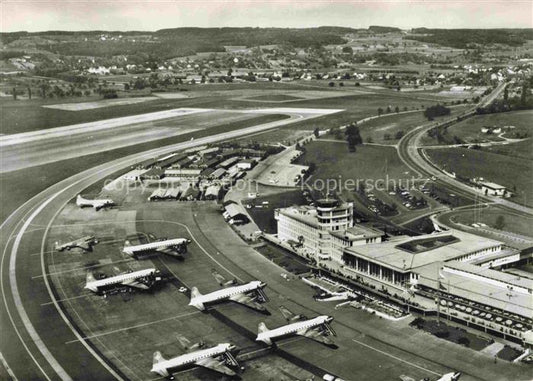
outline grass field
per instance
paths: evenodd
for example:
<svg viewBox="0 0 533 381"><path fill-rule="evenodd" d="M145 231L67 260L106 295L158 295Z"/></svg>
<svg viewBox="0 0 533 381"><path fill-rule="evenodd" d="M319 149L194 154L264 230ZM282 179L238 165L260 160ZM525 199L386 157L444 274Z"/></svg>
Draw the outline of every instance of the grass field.
<svg viewBox="0 0 533 381"><path fill-rule="evenodd" d="M533 118L533 110L525 110L512 112L482 115L478 115L467 119L448 128L448 133L450 137L456 136L467 143L477 143L493 141L503 141L497 136L500 134L487 134L481 132L482 127L500 127L505 134L503 136L507 138L516 138L526 134L532 135L533 130L531 122ZM439 144L437 140L425 135L422 142L427 145L434 145ZM516 128L505 129L504 126L513 126Z"/></svg>
<svg viewBox="0 0 533 381"><path fill-rule="evenodd" d="M357 151L353 153L349 152L345 142L316 141L305 146L306 151L298 160L299 164L315 163L317 167L311 178L306 183L325 194L342 190L343 194L351 198L350 194L362 186L369 190L391 189L400 185L404 186L414 176L399 158L395 148L380 146L357 146Z"/></svg>
<svg viewBox="0 0 533 381"><path fill-rule="evenodd" d="M425 118L422 110L413 113L399 114L391 113L376 119L360 124L361 135L365 142L370 141L383 144L396 144L399 140L396 135L400 131L406 133L415 127L428 123L426 116ZM452 115L462 112L465 107L452 107ZM439 118L435 118L436 122L445 117L443 117ZM385 140L385 134L388 134L389 138Z"/></svg>
<svg viewBox="0 0 533 381"><path fill-rule="evenodd" d="M444 149L430 149L426 150L431 160L441 168L467 178L482 177L487 181L494 182L503 185L516 194L515 201L533 205L533 178L531 175L533 168L533 161L528 159L508 156L495 152L462 148L446 148Z"/></svg>
<svg viewBox="0 0 533 381"><path fill-rule="evenodd" d="M296 96L281 94L266 94L268 95L264 95L247 98L252 100L267 101L272 101L276 102L293 101L302 99Z"/></svg>
<svg viewBox="0 0 533 381"><path fill-rule="evenodd" d="M496 221L500 215L504 217L504 226L502 230L533 237L533 228L531 219L513 214L491 207L488 208L482 208L477 210L477 212L471 211L458 211L454 213L454 220L463 224L470 225L475 222L482 222L492 227L496 226Z"/></svg>
<svg viewBox="0 0 533 381"><path fill-rule="evenodd" d="M528 139L520 142L504 145L496 145L489 147L481 147L480 151L492 153L521 159L533 160L533 139Z"/></svg>

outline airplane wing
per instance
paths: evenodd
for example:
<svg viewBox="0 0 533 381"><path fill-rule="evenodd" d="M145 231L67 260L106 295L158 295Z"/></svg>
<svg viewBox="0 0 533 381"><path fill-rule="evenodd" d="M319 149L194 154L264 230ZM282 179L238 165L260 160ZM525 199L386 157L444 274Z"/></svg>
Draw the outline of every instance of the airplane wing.
<svg viewBox="0 0 533 381"><path fill-rule="evenodd" d="M74 246L83 249L81 250L90 251L91 249L91 248L88 242L84 241L80 241L82 242L76 242Z"/></svg>
<svg viewBox="0 0 533 381"><path fill-rule="evenodd" d="M283 306L280 306L279 309L284 317L287 321L294 321L301 320L305 318L306 317L300 314L297 315L292 312L287 308Z"/></svg>
<svg viewBox="0 0 533 381"><path fill-rule="evenodd" d="M205 368L213 370L219 373L224 374L230 376L234 376L236 373L225 365L223 361L216 360L210 357L208 358L201 359L197 361L196 360L196 365L201 366Z"/></svg>
<svg viewBox="0 0 533 381"><path fill-rule="evenodd" d="M323 330L319 327L313 327L315 328L305 329L296 332L297 335L303 336L316 341L327 345L331 345L334 344L333 340L327 335L326 331Z"/></svg>
<svg viewBox="0 0 533 381"><path fill-rule="evenodd" d="M182 335L178 334L177 333L176 338L179 343L184 350L189 353L204 347L205 343L203 341L193 344L192 343L189 339Z"/></svg>
<svg viewBox="0 0 533 381"><path fill-rule="evenodd" d="M178 257L182 257L182 255L176 251L173 247L162 247L157 249L156 250L156 251L167 255Z"/></svg>
<svg viewBox="0 0 533 381"><path fill-rule="evenodd" d="M228 281L227 279L215 270L214 271L213 269L212 274L218 283L225 288L235 285L236 282L233 280Z"/></svg>
<svg viewBox="0 0 533 381"><path fill-rule="evenodd" d="M246 294L238 294L230 297L229 299L234 302L239 303L256 310L263 311L265 310L265 307L254 300L255 298L252 297Z"/></svg>
<svg viewBox="0 0 533 381"><path fill-rule="evenodd" d="M149 288L147 285L135 279L130 279L132 280L127 280L122 282L123 285L128 286L134 288L143 289L145 290Z"/></svg>

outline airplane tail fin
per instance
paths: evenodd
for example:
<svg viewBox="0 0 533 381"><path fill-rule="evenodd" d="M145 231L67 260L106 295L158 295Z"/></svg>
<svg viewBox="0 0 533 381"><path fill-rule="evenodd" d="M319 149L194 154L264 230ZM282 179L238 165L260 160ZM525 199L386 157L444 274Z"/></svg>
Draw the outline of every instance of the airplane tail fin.
<svg viewBox="0 0 533 381"><path fill-rule="evenodd" d="M269 330L264 322L260 322L258 326L258 336L256 340L257 341L262 341L268 345L272 345L272 341L271 338L263 334L269 331Z"/></svg>
<svg viewBox="0 0 533 381"><path fill-rule="evenodd" d="M258 328L258 332L261 333L269 331L269 330L264 322L260 322Z"/></svg>
<svg viewBox="0 0 533 381"><path fill-rule="evenodd" d="M155 351L153 355L153 365L151 371L158 374L163 377L169 377L170 375L167 368L163 366L159 365L160 364L165 361L166 361L163 357L161 353L159 351Z"/></svg>
<svg viewBox="0 0 533 381"><path fill-rule="evenodd" d="M192 299L202 296L202 295L199 291L197 287L192 287L191 292L191 299Z"/></svg>
<svg viewBox="0 0 533 381"><path fill-rule="evenodd" d="M86 283L92 282L96 280L93 273L90 271L88 271L87 274L86 279Z"/></svg>
<svg viewBox="0 0 533 381"><path fill-rule="evenodd" d="M165 360L160 351L155 351L153 355L153 364L157 364L162 362L165 361Z"/></svg>
<svg viewBox="0 0 533 381"><path fill-rule="evenodd" d="M191 292L191 299L189 305L197 308L200 310L205 310L205 308L204 304L200 301L197 300L198 298L202 296L197 287L192 287Z"/></svg>

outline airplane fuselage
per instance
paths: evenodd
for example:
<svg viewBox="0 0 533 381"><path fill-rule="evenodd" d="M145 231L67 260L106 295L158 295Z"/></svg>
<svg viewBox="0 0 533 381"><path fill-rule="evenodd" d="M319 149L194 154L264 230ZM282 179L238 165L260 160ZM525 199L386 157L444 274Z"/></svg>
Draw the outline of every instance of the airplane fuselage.
<svg viewBox="0 0 533 381"><path fill-rule="evenodd" d="M323 315L311 319L299 322L293 323L280 327L262 332L259 333L255 341L263 341L269 345L271 339L279 338L293 334L320 326L331 322L332 318L328 316Z"/></svg>
<svg viewBox="0 0 533 381"><path fill-rule="evenodd" d="M241 294L245 294L259 290L261 290L267 285L259 281L252 281L246 284L237 286L233 286L217 290L208 294L196 296L192 297L189 305L193 306L201 310L205 309L204 304L212 303L225 300L229 300L233 297Z"/></svg>
<svg viewBox="0 0 533 381"><path fill-rule="evenodd" d="M185 354L153 364L151 371L165 377L171 374L171 371L193 366L199 361L204 359L217 357L229 352L234 346L228 343L222 343L214 347Z"/></svg>
<svg viewBox="0 0 533 381"><path fill-rule="evenodd" d="M122 274L102 279L94 280L87 282L84 288L97 293L105 289L111 288L123 285L127 286L129 282L135 281L140 279L149 277L154 275L156 271L155 269L146 269L128 273ZM150 289L149 285L139 282L136 288L146 289Z"/></svg>
<svg viewBox="0 0 533 381"><path fill-rule="evenodd" d="M156 250L163 248L167 248L186 245L189 243L189 240L182 238L172 239L160 241L137 245L127 246L123 247L123 253L127 254L131 256L136 255L134 254L139 253Z"/></svg>

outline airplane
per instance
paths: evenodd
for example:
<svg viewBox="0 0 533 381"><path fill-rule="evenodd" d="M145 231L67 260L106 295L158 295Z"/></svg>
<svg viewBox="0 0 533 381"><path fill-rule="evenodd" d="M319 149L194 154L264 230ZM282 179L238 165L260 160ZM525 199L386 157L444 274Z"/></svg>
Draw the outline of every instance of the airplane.
<svg viewBox="0 0 533 381"><path fill-rule="evenodd" d="M150 268L131 272L128 272L110 277L101 279L96 279L91 271L87 273L86 284L84 288L96 293L104 292L109 289L122 286L126 286L143 290L149 290L156 282L161 281L161 277L158 275L160 271L156 271L154 268Z"/></svg>
<svg viewBox="0 0 533 381"><path fill-rule="evenodd" d="M260 281L252 281L246 284L238 285L235 280L228 281L220 274L213 270L213 275L218 282L223 288L219 290L203 295L199 292L198 288L194 287L191 290L191 299L189 305L195 307L200 310L205 310L205 304L227 300L242 304L248 307L264 313L268 313L267 309L259 302L265 302L269 301L263 290L266 284Z"/></svg>
<svg viewBox="0 0 533 381"><path fill-rule="evenodd" d="M239 352L235 346L229 343L222 343L210 348L202 349L205 344L201 342L191 346L189 340L183 337L177 336L178 340L187 353L169 359L165 359L159 351L154 352L153 359L153 364L151 372L156 373L161 376L173 379L173 371L184 368L188 368L198 366L206 368L228 376L235 376L237 373L227 366L238 367L239 365L235 358L233 353Z"/></svg>
<svg viewBox="0 0 533 381"><path fill-rule="evenodd" d="M79 239L69 242L61 244L58 242L55 243L55 250L60 252L65 250L69 251L74 248L79 248L85 251L92 251L93 246L98 243L94 236L86 236Z"/></svg>
<svg viewBox="0 0 533 381"><path fill-rule="evenodd" d="M114 201L110 199L106 199L92 200L84 199L81 195L77 195L76 202L77 206L82 207L82 208L87 206L92 207L97 211L101 209L106 207L115 205Z"/></svg>
<svg viewBox="0 0 533 381"><path fill-rule="evenodd" d="M334 347L335 345L333 341L329 336L332 335L336 336L336 334L330 326L330 322L334 321L332 317L324 315L309 319L302 315L296 315L281 305L280 309L283 315L288 322L294 322L287 325L270 330L266 326L264 322L259 323L257 341L262 341L268 345L273 345L272 340L277 338L294 334L306 337L329 346Z"/></svg>
<svg viewBox="0 0 533 381"><path fill-rule="evenodd" d="M451 372L446 374L445 374L440 378L435 381L458 381L462 373L458 372ZM414 379L408 376L402 375L401 374L400 379L403 381L415 381ZM429 381L429 378L425 378L421 381Z"/></svg>
<svg viewBox="0 0 533 381"><path fill-rule="evenodd" d="M176 239L169 239L161 240L149 243L137 245L131 245L129 240L127 240L123 249L123 253L133 257L138 253L150 251L154 251L166 254L175 257L182 258L182 254L186 251L187 244L191 243L191 240L183 238L178 238Z"/></svg>

